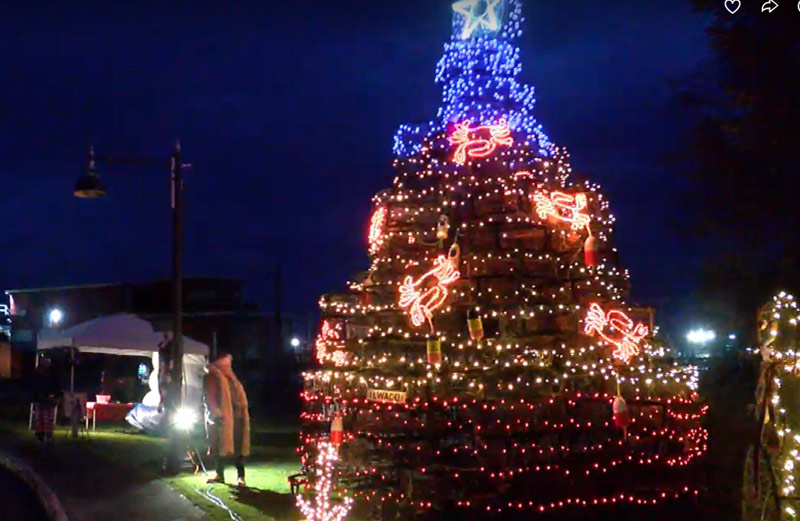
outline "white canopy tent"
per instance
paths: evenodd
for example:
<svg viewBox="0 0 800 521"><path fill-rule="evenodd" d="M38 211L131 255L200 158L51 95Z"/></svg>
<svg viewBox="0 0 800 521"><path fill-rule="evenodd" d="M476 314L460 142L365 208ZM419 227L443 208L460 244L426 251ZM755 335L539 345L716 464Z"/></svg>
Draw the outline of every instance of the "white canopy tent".
<svg viewBox="0 0 800 521"><path fill-rule="evenodd" d="M157 352L160 344L165 340L165 333L156 332L149 322L133 314L117 314L91 320L63 330L45 329L38 336L38 350L45 350L63 347L73 347L81 352L113 354L124 356L150 356L153 352ZM184 336L184 353L206 356L209 354L209 346Z"/></svg>
<svg viewBox="0 0 800 521"><path fill-rule="evenodd" d="M108 354L120 356L139 356L152 358L156 374L159 347L166 341L166 333L154 331L151 323L133 314L118 314L91 320L60 331L51 329L44 330L38 335L37 350L42 351L60 348L72 348L77 352ZM190 407L199 407L201 401L203 372L209 352L209 347L205 344L184 336L183 341L184 355L183 359L184 373L183 385L184 403ZM154 390L151 379L151 391L157 392L157 384Z"/></svg>

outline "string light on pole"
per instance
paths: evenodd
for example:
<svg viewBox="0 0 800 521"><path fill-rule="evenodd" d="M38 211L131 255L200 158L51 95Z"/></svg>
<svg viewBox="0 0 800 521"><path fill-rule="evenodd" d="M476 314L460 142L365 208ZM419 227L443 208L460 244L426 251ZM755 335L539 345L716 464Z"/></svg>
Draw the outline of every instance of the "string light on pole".
<svg viewBox="0 0 800 521"><path fill-rule="evenodd" d="M331 502L335 466L339 458L338 449L334 444L327 442L321 442L318 447L319 451L316 461L316 473L314 483L314 501L307 500L300 495L296 495L296 504L308 521L342 521L347 515L352 507L353 499L347 496L343 497L341 503L335 504Z"/></svg>

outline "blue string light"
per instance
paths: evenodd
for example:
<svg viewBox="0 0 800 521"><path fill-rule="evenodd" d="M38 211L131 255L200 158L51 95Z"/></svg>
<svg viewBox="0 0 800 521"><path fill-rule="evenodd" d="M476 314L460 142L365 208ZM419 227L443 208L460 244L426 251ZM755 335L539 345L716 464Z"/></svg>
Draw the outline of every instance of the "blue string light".
<svg viewBox="0 0 800 521"><path fill-rule="evenodd" d="M462 0L453 4L454 16L451 40L444 45L444 53L436 68L435 82L442 87L442 104L435 119L425 124L402 124L394 138L394 154L402 159L420 154L426 140L446 131L450 125L468 120L479 125L491 125L504 118L514 133L522 133L533 150L543 157L554 157L555 147L546 135L534 115L535 97L534 88L517 80L522 70L519 49L513 42L521 37L524 18L522 12L522 0L483 1L484 12L479 10L480 0L466 3ZM488 9L497 17L499 29L488 23L478 24L475 18L488 20Z"/></svg>

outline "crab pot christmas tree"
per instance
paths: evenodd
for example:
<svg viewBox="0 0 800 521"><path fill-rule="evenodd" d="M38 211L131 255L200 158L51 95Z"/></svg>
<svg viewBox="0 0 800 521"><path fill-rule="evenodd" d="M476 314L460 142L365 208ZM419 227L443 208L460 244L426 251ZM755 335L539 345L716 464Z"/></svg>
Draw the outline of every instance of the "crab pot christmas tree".
<svg viewBox="0 0 800 521"><path fill-rule="evenodd" d="M435 119L425 124L402 126L395 137L394 186L374 196L366 243L372 266L344 291L321 298L322 321L315 351L320 368L304 373L304 424L299 451L311 471L320 445L331 438L331 423L344 428L335 478L360 509L378 517L439 515L462 510L474 517L521 511L527 514L626 505L651 505L697 494L691 467L706 448L706 432L699 423L705 410L696 393L696 369L667 364L652 335L652 313L625 304L629 279L612 244L614 219L598 185L573 177L567 153L549 140L534 116L534 88L520 82L520 53L515 44L523 24L521 0L465 0L454 3L453 35L436 70L436 81L443 89L443 103Z"/></svg>

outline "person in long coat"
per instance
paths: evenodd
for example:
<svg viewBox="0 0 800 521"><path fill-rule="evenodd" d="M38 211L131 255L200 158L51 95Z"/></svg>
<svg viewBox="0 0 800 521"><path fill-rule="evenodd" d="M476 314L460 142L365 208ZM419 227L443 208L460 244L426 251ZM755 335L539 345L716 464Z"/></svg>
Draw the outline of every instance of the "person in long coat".
<svg viewBox="0 0 800 521"><path fill-rule="evenodd" d="M225 483L224 473L226 461L233 458L237 471L238 486L245 486L245 458L250 455L250 422L247 397L244 388L232 369L232 357L226 353L220 353L216 359L207 366L207 372L204 382L204 401L206 409L206 428L210 453L215 459L216 476L207 482L212 483Z"/></svg>

